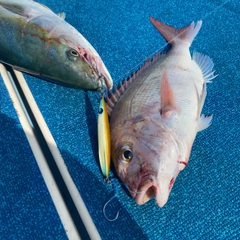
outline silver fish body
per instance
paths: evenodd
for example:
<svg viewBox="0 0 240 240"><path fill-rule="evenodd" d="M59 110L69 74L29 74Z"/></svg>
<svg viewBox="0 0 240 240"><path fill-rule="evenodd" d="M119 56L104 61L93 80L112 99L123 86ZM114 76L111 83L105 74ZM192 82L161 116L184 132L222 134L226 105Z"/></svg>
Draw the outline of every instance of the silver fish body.
<svg viewBox="0 0 240 240"><path fill-rule="evenodd" d="M103 83L108 89L112 87L112 80L110 75L99 55L87 40L74 28L62 18L55 14L48 8L40 4L30 0L0 0L0 61L10 65L17 69L49 80L66 86L88 90L100 90Z"/></svg>
<svg viewBox="0 0 240 240"><path fill-rule="evenodd" d="M169 194L179 172L184 169L188 162L192 146L197 133L198 132L208 127L211 121L211 117L205 117L201 112L206 95L206 83L215 77L212 72L213 64L209 57L196 53L191 57L189 50L191 43L201 27L202 23L200 20L194 27L194 23L184 28L178 30L151 18L150 20L172 46L168 54L160 54L154 57L152 61L148 60L145 64L130 80L131 84L125 83L108 99L109 112L111 112L111 118L110 122L111 134L112 157L117 173L122 181L129 186L130 193L135 199L138 204L143 204L156 195L156 202L161 208L167 202Z"/></svg>

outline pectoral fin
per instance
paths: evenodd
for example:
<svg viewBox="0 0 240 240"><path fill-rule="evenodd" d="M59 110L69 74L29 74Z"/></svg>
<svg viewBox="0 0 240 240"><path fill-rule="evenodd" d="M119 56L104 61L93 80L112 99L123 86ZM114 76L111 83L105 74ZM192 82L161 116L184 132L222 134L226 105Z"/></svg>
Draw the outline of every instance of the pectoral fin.
<svg viewBox="0 0 240 240"><path fill-rule="evenodd" d="M206 116L202 114L200 118L199 117L198 126L198 132L204 130L210 126L212 121L212 115L210 116Z"/></svg>
<svg viewBox="0 0 240 240"><path fill-rule="evenodd" d="M160 111L161 115L168 116L169 116L172 111L175 110L176 110L176 106L174 98L174 95L171 87L168 80L168 75L167 71L164 71L163 77L162 77L160 94L161 106Z"/></svg>

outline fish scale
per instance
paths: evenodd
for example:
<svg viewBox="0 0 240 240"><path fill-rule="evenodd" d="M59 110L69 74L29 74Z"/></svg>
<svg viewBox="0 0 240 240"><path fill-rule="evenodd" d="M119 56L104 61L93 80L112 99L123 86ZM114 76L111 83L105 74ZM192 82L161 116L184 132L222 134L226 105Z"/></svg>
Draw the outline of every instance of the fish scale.
<svg viewBox="0 0 240 240"><path fill-rule="evenodd" d="M130 118L140 113L146 109L145 104L144 107L142 103L145 103L146 105L150 105L154 104L152 100L154 96L155 96L156 100L157 101L154 101L159 103L159 99L156 98L156 97L159 93L160 87L159 79L155 78L155 82L152 78L148 77L151 72L151 68L152 69L158 66L154 66L160 64L156 63L152 67L151 65L150 69L146 69L138 79L131 84L131 88L127 89L125 95L126 99L122 100L121 97L118 104L118 111L123 111L125 112L124 117L128 117ZM129 103L130 105L130 109L131 110L127 111L129 108ZM129 112L129 116L125 113Z"/></svg>

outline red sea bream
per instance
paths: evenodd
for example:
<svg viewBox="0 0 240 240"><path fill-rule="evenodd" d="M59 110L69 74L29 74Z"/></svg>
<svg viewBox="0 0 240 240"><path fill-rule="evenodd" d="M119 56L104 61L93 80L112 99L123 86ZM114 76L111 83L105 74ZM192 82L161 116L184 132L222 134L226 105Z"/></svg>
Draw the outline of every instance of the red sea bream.
<svg viewBox="0 0 240 240"><path fill-rule="evenodd" d="M111 131L111 152L113 161L119 178L128 186L130 194L135 198L137 204L143 204L154 196L159 207L163 207L166 203L173 185L179 172L185 168L188 162L192 146L197 133L210 125L212 117L201 114L206 95L206 84L215 77L212 70L214 65L212 61L209 57L196 52L191 56L189 48L193 40L198 33L202 25L202 21L198 21L196 24L192 23L188 26L181 29L176 29L150 17L151 21L156 28L165 38L171 46L171 50L166 54L162 53L154 56L152 60L148 60L141 69L136 72L129 80L120 85L116 92L107 97L109 114L111 115L110 123Z"/></svg>

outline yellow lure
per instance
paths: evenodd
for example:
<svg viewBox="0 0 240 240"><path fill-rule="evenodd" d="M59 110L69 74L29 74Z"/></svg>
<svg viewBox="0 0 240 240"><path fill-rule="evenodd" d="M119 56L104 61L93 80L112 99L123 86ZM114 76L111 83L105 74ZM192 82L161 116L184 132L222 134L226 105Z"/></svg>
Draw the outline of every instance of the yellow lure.
<svg viewBox="0 0 240 240"><path fill-rule="evenodd" d="M107 110L106 104L103 97L102 97L100 101L99 107L98 120L98 148L100 164L101 170L104 176L107 178L110 170L110 153L111 149L110 144L110 129Z"/></svg>

